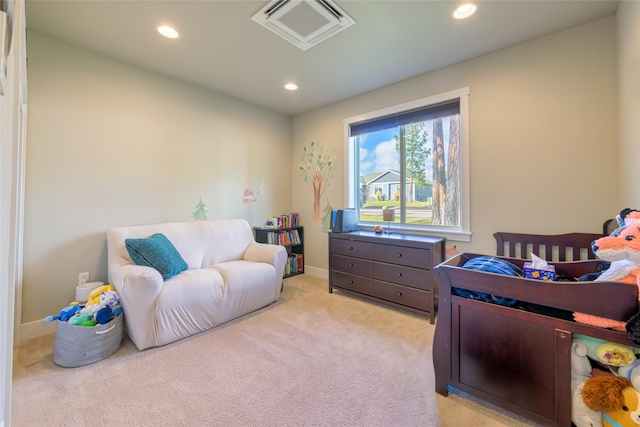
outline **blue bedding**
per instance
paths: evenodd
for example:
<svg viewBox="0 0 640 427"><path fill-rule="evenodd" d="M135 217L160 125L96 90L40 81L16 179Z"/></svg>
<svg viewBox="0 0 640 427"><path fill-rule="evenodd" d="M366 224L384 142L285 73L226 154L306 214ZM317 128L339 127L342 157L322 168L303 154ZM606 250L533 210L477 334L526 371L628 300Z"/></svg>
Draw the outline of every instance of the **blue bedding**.
<svg viewBox="0 0 640 427"><path fill-rule="evenodd" d="M468 260L462 267L468 269L518 277L523 277L523 272L521 268L510 262L500 258L492 256L481 256ZM502 297L474 291L470 291L453 287L452 292L457 295L463 297L506 306L513 307L518 304L517 300Z"/></svg>

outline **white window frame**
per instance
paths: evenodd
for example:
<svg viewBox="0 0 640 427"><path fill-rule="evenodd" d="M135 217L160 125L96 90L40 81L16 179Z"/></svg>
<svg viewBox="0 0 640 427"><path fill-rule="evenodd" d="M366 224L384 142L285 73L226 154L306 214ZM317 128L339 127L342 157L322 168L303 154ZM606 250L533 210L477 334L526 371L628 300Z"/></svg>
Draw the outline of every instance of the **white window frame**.
<svg viewBox="0 0 640 427"><path fill-rule="evenodd" d="M462 161L460 170L461 196L461 223L459 227L441 226L413 226L406 224L393 225L396 229L413 233L437 236L457 241L466 242L471 242L470 188L469 167L469 117L468 100L470 93L470 87L465 87L370 112L347 118L343 120L344 129L345 181L346 186L344 206L356 209L360 208L358 200L359 191L357 185L360 179L350 172L359 154L355 146L351 147L349 141L349 131L351 124L375 119L453 100L459 100L460 106L460 144ZM361 222L360 227L364 229L373 229L375 224Z"/></svg>

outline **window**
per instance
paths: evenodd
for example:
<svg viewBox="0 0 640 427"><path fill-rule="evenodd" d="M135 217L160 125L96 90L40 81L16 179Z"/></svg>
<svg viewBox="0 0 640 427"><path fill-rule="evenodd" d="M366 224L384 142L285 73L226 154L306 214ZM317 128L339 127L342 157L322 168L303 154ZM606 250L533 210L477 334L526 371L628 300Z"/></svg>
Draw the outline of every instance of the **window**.
<svg viewBox="0 0 640 427"><path fill-rule="evenodd" d="M344 120L347 143L347 206L357 208L360 225L364 228L384 224L382 209L395 209L394 228L441 235L457 240L470 241L469 215L468 152L468 87L354 117Z"/></svg>

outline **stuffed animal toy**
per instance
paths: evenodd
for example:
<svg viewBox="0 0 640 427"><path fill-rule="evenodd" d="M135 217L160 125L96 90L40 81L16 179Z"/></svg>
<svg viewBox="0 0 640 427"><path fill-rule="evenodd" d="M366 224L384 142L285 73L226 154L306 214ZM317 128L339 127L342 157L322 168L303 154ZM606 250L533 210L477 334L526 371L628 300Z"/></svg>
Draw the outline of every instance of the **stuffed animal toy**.
<svg viewBox="0 0 640 427"><path fill-rule="evenodd" d="M80 326L94 326L97 324L105 324L123 312L117 292L109 285L105 285L97 288L90 293L87 304L81 305L77 302L73 302L69 306L62 309L58 316L47 316L44 322L49 322L57 320Z"/></svg>
<svg viewBox="0 0 640 427"><path fill-rule="evenodd" d="M109 285L97 287L90 295L87 304L83 305L75 302L61 310L59 316L47 316L45 322L50 322L54 320L58 320L79 326L94 326L97 324L105 324L123 312L117 292Z"/></svg>
<svg viewBox="0 0 640 427"><path fill-rule="evenodd" d="M573 334L573 338L581 341L586 346L586 356L592 360L608 366L622 366L631 365L636 359L632 347L617 344L601 339L581 334ZM610 357L614 353L621 354L618 356Z"/></svg>
<svg viewBox="0 0 640 427"><path fill-rule="evenodd" d="M80 312L85 313L93 313L97 311L101 308L108 305L113 308L120 304L119 296L116 291L112 290L100 291L95 297L90 297L91 303L87 302Z"/></svg>
<svg viewBox="0 0 640 427"><path fill-rule="evenodd" d="M623 282L637 287L640 279L640 223L626 228L617 236L609 236L603 237L593 242L592 249L595 255L604 260L611 261L611 267L596 280L599 281L603 280ZM626 322L614 320L576 312L574 316L574 321L595 326L613 329L619 331L626 331L630 339L637 344L640 344L640 315L636 315Z"/></svg>
<svg viewBox="0 0 640 427"><path fill-rule="evenodd" d="M637 427L640 423L640 407L639 409L640 396L628 379L622 377L602 376L589 378L584 384L582 394L585 405L594 411L602 411L602 427Z"/></svg>
<svg viewBox="0 0 640 427"><path fill-rule="evenodd" d="M640 222L640 212L629 209L624 209L618 217L618 223L624 224L614 231L610 236L594 241L592 245L592 250L596 256L611 263L610 267L601 273L600 277L594 280L601 281L623 281L627 283L635 284L635 280L631 277L633 270L640 268L640 253L637 254L620 252L622 245L620 241L611 239L618 237L630 226Z"/></svg>
<svg viewBox="0 0 640 427"><path fill-rule="evenodd" d="M81 326L87 326L91 327L96 325L96 323L91 314L76 313L75 315L70 318L68 323L72 325Z"/></svg>
<svg viewBox="0 0 640 427"><path fill-rule="evenodd" d="M637 260L624 256L619 259L611 259L617 258L615 254L609 254L605 253L601 246L597 246L597 240L593 245L592 249L596 255L600 258L611 262L611 265L606 270L602 271L600 277L596 278L597 281L622 281L630 275L632 270L640 263L640 258ZM629 226L640 223L640 211L635 210L628 208L624 208L616 217L619 227L611 233L610 237L618 237ZM635 283L632 279L629 283Z"/></svg>
<svg viewBox="0 0 640 427"><path fill-rule="evenodd" d="M636 266L640 265L640 221L629 226L622 231L619 236L599 239L594 243L594 252L598 251L603 253L613 261L617 261L627 259L633 262ZM625 329L630 340L637 344L640 344L640 312L632 316L626 323ZM629 275L619 281L640 286L640 267L633 269L629 269Z"/></svg>
<svg viewBox="0 0 640 427"><path fill-rule="evenodd" d="M640 211L628 208L624 208L616 217L616 220L618 224L618 228L613 231L610 235L613 236L618 236L624 229L633 224L640 222Z"/></svg>
<svg viewBox="0 0 640 427"><path fill-rule="evenodd" d="M57 316L48 316L45 318L45 322L50 322L55 320L59 320L63 322L68 322L70 318L78 312L82 307L77 303L73 303L67 307L63 308Z"/></svg>
<svg viewBox="0 0 640 427"><path fill-rule="evenodd" d="M618 376L624 377L631 381L632 384L635 389L640 392L640 360L635 360L633 364L625 366L618 368L617 373Z"/></svg>
<svg viewBox="0 0 640 427"><path fill-rule="evenodd" d="M619 261L615 261L614 268L609 270L612 263L608 261L601 262L596 272L585 274L578 279L578 281L618 281L619 279L628 275L628 269L632 267L633 263L628 260L623 260ZM640 222L640 211L628 208L624 208L616 217L618 227L610 233L610 237L615 237L620 235L623 230L629 226Z"/></svg>
<svg viewBox="0 0 640 427"><path fill-rule="evenodd" d="M449 259L459 254L458 250L457 249L457 245L452 245L454 246L445 249L445 258L448 259Z"/></svg>
<svg viewBox="0 0 640 427"><path fill-rule="evenodd" d="M104 306L97 311L93 314L93 320L98 324L105 324L109 322L113 317L113 311L111 307L107 305L108 306Z"/></svg>
<svg viewBox="0 0 640 427"><path fill-rule="evenodd" d="M99 305L104 306L109 306L113 308L120 304L120 302L118 294L114 290L110 290L100 294L99 299Z"/></svg>
<svg viewBox="0 0 640 427"><path fill-rule="evenodd" d="M107 284L98 287L92 290L88 296L87 302L84 306L90 306L95 305L100 303L100 298L103 292L112 291L116 291L111 285Z"/></svg>
<svg viewBox="0 0 640 427"><path fill-rule="evenodd" d="M123 311L120 302L118 294L114 291L110 290L110 291L103 292L100 296L100 304L99 302L100 309L96 311L94 315L94 319L97 323L102 324L106 324Z"/></svg>
<svg viewBox="0 0 640 427"><path fill-rule="evenodd" d="M113 290L102 290L96 297L89 296L90 300L92 299L94 303L90 305L88 304L80 310L80 314L86 314L90 315L96 324L105 324L118 315L123 312L117 292Z"/></svg>
<svg viewBox="0 0 640 427"><path fill-rule="evenodd" d="M593 410L586 406L582 397L582 391L585 383L591 376L592 369L591 364L587 356L587 347L585 343L579 339L572 339L571 367L571 383L572 403L571 418L576 427L598 427L602 426L602 417L600 413Z"/></svg>

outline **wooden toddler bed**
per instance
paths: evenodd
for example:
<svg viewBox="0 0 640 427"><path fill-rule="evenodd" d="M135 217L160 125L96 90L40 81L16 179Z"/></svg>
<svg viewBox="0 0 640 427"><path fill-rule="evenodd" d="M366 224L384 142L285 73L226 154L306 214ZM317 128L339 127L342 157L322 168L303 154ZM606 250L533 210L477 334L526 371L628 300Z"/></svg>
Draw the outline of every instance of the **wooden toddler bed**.
<svg viewBox="0 0 640 427"><path fill-rule="evenodd" d="M582 324L556 317L462 297L452 294L452 288L495 295L556 310L576 311L626 322L630 317L638 312L638 287L616 282L548 282L461 268L467 261L482 255L470 253L462 253L437 266L433 271L439 283L439 305L433 350L433 357L436 379L436 391L446 397L451 387L498 406L543 425L571 427L571 341L573 332L636 347L624 333ZM590 248L591 242L603 235L583 233L548 236L508 233L495 233L498 244L497 255L509 255L503 258L522 268L530 248L541 257L554 262L557 274L579 277L587 273L595 272L600 261L592 259L578 260L580 256L594 258Z"/></svg>

